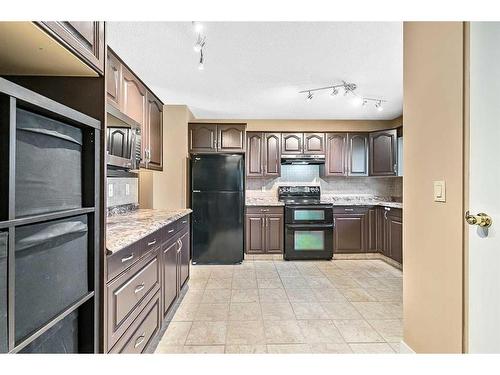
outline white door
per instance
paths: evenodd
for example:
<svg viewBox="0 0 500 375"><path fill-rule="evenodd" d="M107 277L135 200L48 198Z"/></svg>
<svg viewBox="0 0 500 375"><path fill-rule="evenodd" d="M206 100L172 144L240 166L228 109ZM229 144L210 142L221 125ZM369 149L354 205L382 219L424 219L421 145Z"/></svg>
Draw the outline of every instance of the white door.
<svg viewBox="0 0 500 375"><path fill-rule="evenodd" d="M469 225L468 278L469 283L468 314L468 351L472 353L500 353L500 22L471 22L470 33L470 144L469 209L471 214L486 213L492 218L492 226L486 230L475 225Z"/></svg>

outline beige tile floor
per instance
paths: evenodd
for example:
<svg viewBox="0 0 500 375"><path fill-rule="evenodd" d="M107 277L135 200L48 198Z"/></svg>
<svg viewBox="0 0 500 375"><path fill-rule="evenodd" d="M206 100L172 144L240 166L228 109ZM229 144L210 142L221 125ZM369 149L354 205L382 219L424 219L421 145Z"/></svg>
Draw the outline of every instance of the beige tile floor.
<svg viewBox="0 0 500 375"><path fill-rule="evenodd" d="M402 336L402 272L380 260L342 260L307 262L287 262L280 260L246 260L240 265L218 266L192 266L188 290L177 308L155 352L158 353L392 353L397 352Z"/></svg>

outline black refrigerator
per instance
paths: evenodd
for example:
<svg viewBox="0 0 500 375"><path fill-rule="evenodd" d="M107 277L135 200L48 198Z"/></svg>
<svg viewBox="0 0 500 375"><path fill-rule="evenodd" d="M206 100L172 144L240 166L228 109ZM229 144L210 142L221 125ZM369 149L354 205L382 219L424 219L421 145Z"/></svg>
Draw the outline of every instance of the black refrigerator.
<svg viewBox="0 0 500 375"><path fill-rule="evenodd" d="M244 244L244 156L239 154L193 154L191 158L191 189L192 229L191 233L192 243L192 258L193 264L234 264L243 262Z"/></svg>

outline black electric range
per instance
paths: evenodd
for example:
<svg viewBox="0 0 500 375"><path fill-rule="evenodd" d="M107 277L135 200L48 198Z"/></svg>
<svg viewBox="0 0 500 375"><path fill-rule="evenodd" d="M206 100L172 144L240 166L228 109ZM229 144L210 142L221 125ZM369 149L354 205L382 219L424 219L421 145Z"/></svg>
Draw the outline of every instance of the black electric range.
<svg viewBox="0 0 500 375"><path fill-rule="evenodd" d="M280 186L278 189L278 197L285 205L285 243L284 258L287 260L308 260L331 259L333 255L333 208L331 204L321 203L321 194L319 186Z"/></svg>

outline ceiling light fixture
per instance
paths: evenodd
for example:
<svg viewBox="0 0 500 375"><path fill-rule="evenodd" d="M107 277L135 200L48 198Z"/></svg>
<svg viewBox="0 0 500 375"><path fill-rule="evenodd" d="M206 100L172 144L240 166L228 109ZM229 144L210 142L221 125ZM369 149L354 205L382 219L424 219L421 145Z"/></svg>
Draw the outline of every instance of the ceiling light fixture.
<svg viewBox="0 0 500 375"><path fill-rule="evenodd" d="M331 90L330 96L333 97L338 96L340 88L344 90L344 96L353 96L352 100L352 104L356 106L362 105L364 108L370 102L375 103L375 107L379 112L384 110L383 103L388 101L387 100L378 98L361 96L356 93L357 88L357 84L350 82L342 81L342 83L336 84L330 86L308 89L299 91L300 94L307 93L306 101L311 101L313 97L313 92L318 91Z"/></svg>

